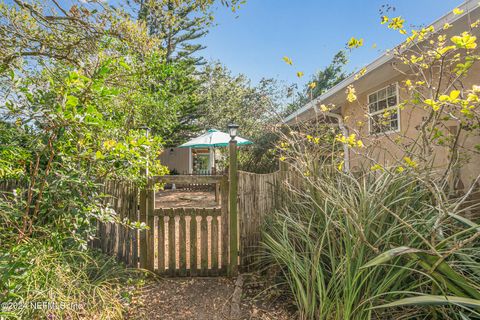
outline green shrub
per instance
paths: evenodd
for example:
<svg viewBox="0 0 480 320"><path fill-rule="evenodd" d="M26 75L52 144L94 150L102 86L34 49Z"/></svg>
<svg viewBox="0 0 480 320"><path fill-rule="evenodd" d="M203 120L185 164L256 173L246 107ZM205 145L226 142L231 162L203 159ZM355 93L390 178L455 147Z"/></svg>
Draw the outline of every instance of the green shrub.
<svg viewBox="0 0 480 320"><path fill-rule="evenodd" d="M52 237L51 240L29 240L11 247L8 251L0 249L0 299L4 304L0 314L8 319L35 319L39 318L60 319L121 319L124 308L128 302L130 286L128 282L135 278L133 272L101 253L89 250L84 251L68 246ZM50 303L50 306L32 305L36 303ZM17 307L21 302L24 307Z"/></svg>
<svg viewBox="0 0 480 320"><path fill-rule="evenodd" d="M285 293L291 296L297 307L301 319L422 319L428 318L463 319L478 316L480 275L478 228L465 218L459 219L466 207L453 200L449 200L412 172L394 173L385 171L381 175L370 172L359 179L336 170L320 170L310 169L311 174L304 178L301 187L294 188L290 184L284 191L284 205L282 209L270 216L264 227L262 244L265 249L260 261L266 266L278 268L277 281L285 284ZM456 296L469 301L446 301L444 296ZM413 301L400 299L420 296L429 295Z"/></svg>

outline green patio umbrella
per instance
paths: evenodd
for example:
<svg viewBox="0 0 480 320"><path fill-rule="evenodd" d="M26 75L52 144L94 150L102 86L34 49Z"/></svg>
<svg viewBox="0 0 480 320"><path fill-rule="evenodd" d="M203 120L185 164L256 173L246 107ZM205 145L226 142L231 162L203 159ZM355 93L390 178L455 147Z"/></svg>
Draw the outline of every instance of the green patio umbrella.
<svg viewBox="0 0 480 320"><path fill-rule="evenodd" d="M206 133L183 144L178 147L181 148L208 148L223 147L227 147L231 139L228 134L214 129L209 129ZM237 145L241 146L242 145L247 145L254 144L250 141L240 137L236 137Z"/></svg>
<svg viewBox="0 0 480 320"><path fill-rule="evenodd" d="M194 138L187 142L179 146L179 148L206 148L227 147L231 138L229 134L214 129L210 129L204 134L198 137ZM253 142L237 136L235 138L238 146L247 145L253 144ZM215 154L214 152L213 161L213 167L215 167Z"/></svg>

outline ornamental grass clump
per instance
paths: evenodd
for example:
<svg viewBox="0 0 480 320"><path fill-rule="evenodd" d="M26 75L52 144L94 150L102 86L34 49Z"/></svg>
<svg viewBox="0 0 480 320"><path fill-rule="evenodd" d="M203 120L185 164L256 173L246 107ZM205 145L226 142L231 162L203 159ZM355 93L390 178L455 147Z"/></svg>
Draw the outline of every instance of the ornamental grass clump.
<svg viewBox="0 0 480 320"><path fill-rule="evenodd" d="M463 199L449 199L432 181L428 181L412 171L385 170L381 172L368 172L358 177L343 172L325 162L321 165L308 165L308 153L304 152L298 162L292 162L289 173L282 186L283 200L282 208L270 216L264 225L262 246L264 250L261 260L264 266L277 268L276 279L296 305L300 319L474 319L480 315L480 281L479 226L465 217L465 212L472 209ZM296 177L297 183L291 183L291 177Z"/></svg>

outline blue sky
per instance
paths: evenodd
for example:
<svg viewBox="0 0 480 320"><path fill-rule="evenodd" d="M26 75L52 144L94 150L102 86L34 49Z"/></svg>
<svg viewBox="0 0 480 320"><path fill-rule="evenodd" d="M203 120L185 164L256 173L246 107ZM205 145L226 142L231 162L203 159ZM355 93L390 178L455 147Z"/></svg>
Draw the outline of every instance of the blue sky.
<svg viewBox="0 0 480 320"><path fill-rule="evenodd" d="M355 70L368 63L380 55L385 49L390 48L401 42L404 37L380 24L380 9L382 5L389 4L395 7L396 11L387 15L392 16L400 15L406 19L406 26L413 25L429 24L461 4L462 0L252 0L248 0L238 13L238 17L224 8L218 8L216 12L216 20L218 24L201 42L208 47L200 53L208 60L220 60L235 73L244 73L255 83L263 77L271 77L289 82L307 82L312 73L328 64L335 53L344 47L349 38L353 36L366 39L364 47L354 50L349 56L348 70ZM286 55L293 59L294 67L289 66L281 60ZM295 76L296 71L303 71L305 75L301 81ZM373 43L377 43L377 48L372 48Z"/></svg>

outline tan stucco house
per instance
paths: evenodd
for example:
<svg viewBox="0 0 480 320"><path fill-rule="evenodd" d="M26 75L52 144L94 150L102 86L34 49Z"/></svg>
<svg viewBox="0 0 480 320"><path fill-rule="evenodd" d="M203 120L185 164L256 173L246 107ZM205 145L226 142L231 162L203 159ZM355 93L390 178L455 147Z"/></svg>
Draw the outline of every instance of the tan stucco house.
<svg viewBox="0 0 480 320"><path fill-rule="evenodd" d="M404 150L397 145L395 137L400 136L413 138L418 135L418 127L425 115L424 109L411 107L399 108L399 104L409 95L405 87L406 76L399 69L400 62L394 55L386 53L366 66L365 73L360 77L353 74L344 80L284 119L285 124L294 125L307 121L323 121L337 124L346 134L356 132L359 136L371 138L366 140L366 147L360 152L346 148L345 161L348 170L354 171L371 165L372 159L385 166L392 165L404 156ZM480 28L471 29L471 24L480 18L480 5L478 0L471 0L463 3L459 8L464 13L458 14L450 12L436 21L432 25L439 34L444 34L449 38L468 30L480 39ZM480 173L480 159L479 152L469 154L470 160L458 172L458 188L463 189L472 184ZM480 85L480 63L477 62L470 70L463 82L466 88L470 88L474 85ZM461 144L467 149L473 149L474 145L480 144L480 137L469 135L460 137ZM441 166L447 163L448 152L443 148L438 146L435 151L435 165ZM386 125L379 126L375 124L375 119L390 110L394 111ZM353 102L347 102L347 89L350 85L355 88L357 100ZM448 130L456 130L455 123L447 124ZM334 105L333 109L326 111L321 105ZM443 28L446 23L452 26L447 31ZM368 157L361 153L368 153Z"/></svg>
<svg viewBox="0 0 480 320"><path fill-rule="evenodd" d="M185 148L171 147L165 149L160 156L160 160L162 164L168 167L170 173L181 174L190 174L201 175L212 174L212 169L214 165L215 149L211 148ZM220 157L217 154L217 159Z"/></svg>

